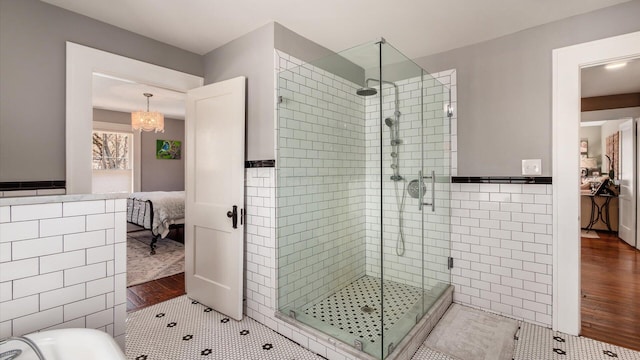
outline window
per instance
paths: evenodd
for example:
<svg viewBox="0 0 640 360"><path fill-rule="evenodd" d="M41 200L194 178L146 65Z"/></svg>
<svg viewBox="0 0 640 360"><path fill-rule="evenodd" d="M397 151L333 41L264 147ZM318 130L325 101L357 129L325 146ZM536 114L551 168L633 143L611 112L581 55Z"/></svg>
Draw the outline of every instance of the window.
<svg viewBox="0 0 640 360"><path fill-rule="evenodd" d="M97 170L130 170L132 165L131 156L132 135L125 133L98 131L92 132L92 169Z"/></svg>

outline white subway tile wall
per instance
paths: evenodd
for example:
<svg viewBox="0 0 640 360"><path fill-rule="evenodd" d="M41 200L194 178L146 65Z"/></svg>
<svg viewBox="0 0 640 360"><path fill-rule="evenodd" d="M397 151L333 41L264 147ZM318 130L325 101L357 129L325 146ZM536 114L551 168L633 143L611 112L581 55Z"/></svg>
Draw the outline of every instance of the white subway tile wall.
<svg viewBox="0 0 640 360"><path fill-rule="evenodd" d="M451 121L445 114L446 106L449 102L449 89L455 93L455 70L423 76L417 68L414 77L394 82L398 90L398 100L399 119L395 119L395 87L384 84L382 92L382 118L391 118L399 124L398 139L402 140L395 151L391 145L391 129L383 125L382 140L382 196L383 220L380 219L380 97L376 96L366 97L366 107L367 209L366 221L367 225L367 275L380 277L380 225L383 229L384 279L400 283L429 289L440 283L450 284L450 275L447 265L450 234L449 230L451 158ZM427 177L434 171L437 180L435 186L435 212L427 205L422 213L418 208L419 201L409 196L406 191L409 182L417 178L420 170ZM398 172L404 179L398 182L390 180L392 174L392 151L398 159ZM425 202L431 202L431 180L425 180ZM401 207L403 215L404 254L400 251L402 247L399 214Z"/></svg>
<svg viewBox="0 0 640 360"><path fill-rule="evenodd" d="M278 214L279 308L300 309L318 298L323 298L364 275L365 267L365 157L364 98L356 94L358 85L308 63L280 72L278 77L279 93L283 100L278 109L277 169L278 173Z"/></svg>
<svg viewBox="0 0 640 360"><path fill-rule="evenodd" d="M456 302L547 326L551 326L551 210L551 185L471 184L451 184L451 255L456 259L451 281L456 287L454 294ZM275 168L247 168L247 201L246 314L251 317L308 348L312 346L319 352L333 358L354 358L350 353L322 338L311 335L275 318L277 284L275 192ZM447 75L452 91L451 99L454 105L454 116L451 122L451 175L456 176L456 73L435 74L439 81L447 84ZM303 63L276 50L275 60L276 70L299 65ZM393 204L395 198L384 200ZM441 227L437 231L446 232Z"/></svg>
<svg viewBox="0 0 640 360"><path fill-rule="evenodd" d="M551 326L551 198L551 185L451 184L451 255L456 259L451 281L456 287L454 294L456 302L546 326ZM318 352L332 359L352 359L353 355L341 346L296 328L276 318L277 303L276 210L276 169L254 168L246 170L247 212L246 295L246 314L251 317L308 348L312 346ZM441 82L450 85L454 114L451 123L451 176L457 175L456 75L455 71L434 74ZM276 50L275 58L276 80L279 69L300 65L300 61ZM384 200L393 204L395 198ZM436 228L441 232L447 232L442 228ZM276 105L276 122L278 117Z"/></svg>
<svg viewBox="0 0 640 360"><path fill-rule="evenodd" d="M246 217L245 279L245 304L244 313L248 316L307 348L312 344L316 352L324 354L330 359L353 359L354 357L340 348L336 343L329 343L326 337L318 337L305 332L275 317L277 309L277 287L276 208L275 204L276 196L276 168L246 168L246 189L245 211Z"/></svg>
<svg viewBox="0 0 640 360"><path fill-rule="evenodd" d="M454 296L455 302L495 312L506 316L549 327L552 325L552 226L551 185L527 184L452 184L452 225L451 244L455 265L452 271L452 283L455 287Z"/></svg>
<svg viewBox="0 0 640 360"><path fill-rule="evenodd" d="M279 90L280 70L296 68L304 62L276 50L274 54L276 94L284 97L282 106L275 106L276 136L278 169L247 169L246 178L247 210L246 295L246 314L304 346L332 359L354 359L353 351L337 343L327 341L326 337L312 335L276 318L273 314L284 306L275 299L279 290L279 301L300 301L296 304L305 304L325 294L313 287L296 292L289 299L290 288L282 287L295 278L276 278L278 266L294 263L302 269L317 256L307 245L314 241L313 236L321 236L335 230L339 237L349 233L353 237L348 251L358 250L348 259L354 264L346 277L343 272L341 283L347 285L349 276L356 278L364 274L352 269L367 268L365 251L362 231L358 222L351 222L350 231L329 227L330 223L339 223L340 217L333 216L315 224L305 217L304 211L320 212L330 205L368 219L370 209L361 209L370 198L362 190L372 180L367 168L371 154L367 154L368 128L363 122L364 100L354 95L358 86L319 69L305 66L283 76L289 89ZM284 237L293 235L289 240L296 244L301 253L288 258L289 254L277 258L276 233L276 172L280 170L282 158L286 158L284 167L292 168L293 173L286 174L288 187L279 183L280 199L284 199L278 213L287 228L291 219L297 222L277 238L281 245ZM455 142L448 142L444 123L433 121L430 126L427 149L439 148L441 152L426 161L444 171L450 164L449 156L443 154L450 148L455 155ZM427 229L433 236L434 244L428 245L448 251L448 246L443 245L449 224L443 213L435 213L437 225ZM335 183L345 172L350 176L341 178L351 184L334 196L335 190L316 194L317 188ZM294 267L301 290L305 282L317 279L319 274L305 273ZM439 74L438 80L451 86L455 93L455 70ZM438 185L438 199L448 202L448 176L444 176L446 185ZM424 97L438 104L437 108L429 108L428 112L442 111L442 100L430 93ZM326 200L345 198L352 199L351 208L345 203L331 203ZM289 139L300 134L301 130L309 131L302 140ZM342 125L342 130L320 122L328 118L333 126ZM329 174L329 167L344 168L335 174ZM445 261L442 273L449 283ZM422 220L408 217L415 229L415 222ZM403 99L411 108L413 99ZM331 255L343 255L344 249ZM279 211L284 207L289 207L284 214ZM281 117L285 117L284 123L277 123ZM412 87L407 79L407 92ZM363 126L362 133L357 129L357 125ZM318 142L318 148L313 148L313 142ZM436 262L428 256L425 261ZM330 99L338 104L326 103ZM285 145L278 140L285 138ZM311 183L303 185L309 178ZM455 126L450 129L455 134Z"/></svg>
<svg viewBox="0 0 640 360"><path fill-rule="evenodd" d="M100 329L112 335L124 349L125 338L126 300L125 286L126 267L120 265L114 269L114 260L121 262L126 258L126 233L120 229L126 228L126 199L60 202L31 205L16 205L0 207L0 338L48 329L70 327L84 327Z"/></svg>
<svg viewBox="0 0 640 360"><path fill-rule="evenodd" d="M245 291L245 314L250 317L307 348L313 345L315 351L331 359L353 359L352 350L345 350L344 345L334 342L329 342L327 336L315 336L281 320L275 316L278 304L278 288L277 269L278 265L276 227L276 168L247 168L246 173L246 212ZM302 62L278 50L274 50L274 76L277 91L277 76L280 70L303 64ZM278 120L278 107L274 104L275 119Z"/></svg>

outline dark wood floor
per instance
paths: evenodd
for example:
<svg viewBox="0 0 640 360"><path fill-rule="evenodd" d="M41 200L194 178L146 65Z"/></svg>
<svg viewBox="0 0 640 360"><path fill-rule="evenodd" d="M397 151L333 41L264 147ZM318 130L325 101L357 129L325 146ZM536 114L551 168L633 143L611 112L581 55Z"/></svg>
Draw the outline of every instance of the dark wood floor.
<svg viewBox="0 0 640 360"><path fill-rule="evenodd" d="M636 350L640 350L640 252L619 239L615 233L602 232L598 231L599 239L582 238L581 271L582 307L581 305L582 324L581 335L590 338Z"/></svg>
<svg viewBox="0 0 640 360"><path fill-rule="evenodd" d="M138 310L185 294L185 290L184 273L180 273L175 275L128 287L127 290L127 312Z"/></svg>

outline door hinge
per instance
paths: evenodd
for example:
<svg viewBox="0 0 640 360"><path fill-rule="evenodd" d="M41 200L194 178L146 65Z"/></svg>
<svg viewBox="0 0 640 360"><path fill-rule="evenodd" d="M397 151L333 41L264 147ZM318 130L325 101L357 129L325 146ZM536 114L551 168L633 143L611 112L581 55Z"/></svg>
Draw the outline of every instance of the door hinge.
<svg viewBox="0 0 640 360"><path fill-rule="evenodd" d="M453 257L448 257L448 269L452 269L454 266L454 261Z"/></svg>
<svg viewBox="0 0 640 360"><path fill-rule="evenodd" d="M354 339L354 347L359 350L362 351L363 349L363 342L357 339Z"/></svg>

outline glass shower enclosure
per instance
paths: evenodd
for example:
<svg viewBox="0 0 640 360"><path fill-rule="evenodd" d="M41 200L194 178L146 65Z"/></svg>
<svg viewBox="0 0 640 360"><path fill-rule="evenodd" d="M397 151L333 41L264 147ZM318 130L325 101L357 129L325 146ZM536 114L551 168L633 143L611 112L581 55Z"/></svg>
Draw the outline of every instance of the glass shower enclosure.
<svg viewBox="0 0 640 360"><path fill-rule="evenodd" d="M449 89L382 39L308 63L281 54L278 77L277 140L277 196L278 309L281 314L322 332L378 359L386 358L396 347L450 285L450 158Z"/></svg>

